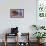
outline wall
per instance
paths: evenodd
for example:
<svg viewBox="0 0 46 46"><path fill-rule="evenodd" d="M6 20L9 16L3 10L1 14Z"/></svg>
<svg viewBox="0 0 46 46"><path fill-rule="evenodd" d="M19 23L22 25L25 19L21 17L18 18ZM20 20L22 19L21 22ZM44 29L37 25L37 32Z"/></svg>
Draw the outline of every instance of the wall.
<svg viewBox="0 0 46 46"><path fill-rule="evenodd" d="M7 29L11 28L12 27L17 27L15 26L19 27L19 32L30 32L30 36L32 36L32 31L30 27L32 24L36 24L36 0L0 0L0 34L2 34L7 31ZM10 9L24 9L24 18L10 18Z"/></svg>

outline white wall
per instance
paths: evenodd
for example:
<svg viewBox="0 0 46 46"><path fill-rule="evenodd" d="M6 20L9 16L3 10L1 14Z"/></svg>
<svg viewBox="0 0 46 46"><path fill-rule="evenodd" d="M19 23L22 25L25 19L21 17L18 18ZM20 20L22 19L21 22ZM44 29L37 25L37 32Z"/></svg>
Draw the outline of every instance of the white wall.
<svg viewBox="0 0 46 46"><path fill-rule="evenodd" d="M32 33L32 31L30 27L32 24L36 24L36 0L0 0L0 34L4 33L6 29L13 27L17 27L15 26L19 27L19 31L22 32L30 32L30 35L32 35L31 31ZM10 18L10 9L24 9L24 18Z"/></svg>

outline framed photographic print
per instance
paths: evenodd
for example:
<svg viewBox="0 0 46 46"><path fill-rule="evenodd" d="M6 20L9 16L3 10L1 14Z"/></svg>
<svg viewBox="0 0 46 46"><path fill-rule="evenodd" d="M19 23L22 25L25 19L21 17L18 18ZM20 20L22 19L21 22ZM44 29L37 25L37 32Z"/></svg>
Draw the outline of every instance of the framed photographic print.
<svg viewBox="0 0 46 46"><path fill-rule="evenodd" d="M10 18L24 18L24 9L10 9Z"/></svg>

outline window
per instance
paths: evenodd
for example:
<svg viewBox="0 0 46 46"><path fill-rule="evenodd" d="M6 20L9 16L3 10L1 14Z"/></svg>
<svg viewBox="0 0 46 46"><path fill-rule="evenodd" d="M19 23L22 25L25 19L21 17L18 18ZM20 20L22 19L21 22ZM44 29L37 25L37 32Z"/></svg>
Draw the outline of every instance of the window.
<svg viewBox="0 0 46 46"><path fill-rule="evenodd" d="M40 17L46 17L46 0L37 0L37 15Z"/></svg>

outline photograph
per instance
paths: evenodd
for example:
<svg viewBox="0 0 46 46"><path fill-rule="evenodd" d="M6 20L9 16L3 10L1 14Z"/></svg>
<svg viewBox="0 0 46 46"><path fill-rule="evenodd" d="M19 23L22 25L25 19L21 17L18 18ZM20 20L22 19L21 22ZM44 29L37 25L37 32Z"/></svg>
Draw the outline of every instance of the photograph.
<svg viewBox="0 0 46 46"><path fill-rule="evenodd" d="M10 18L24 18L24 9L10 9Z"/></svg>

